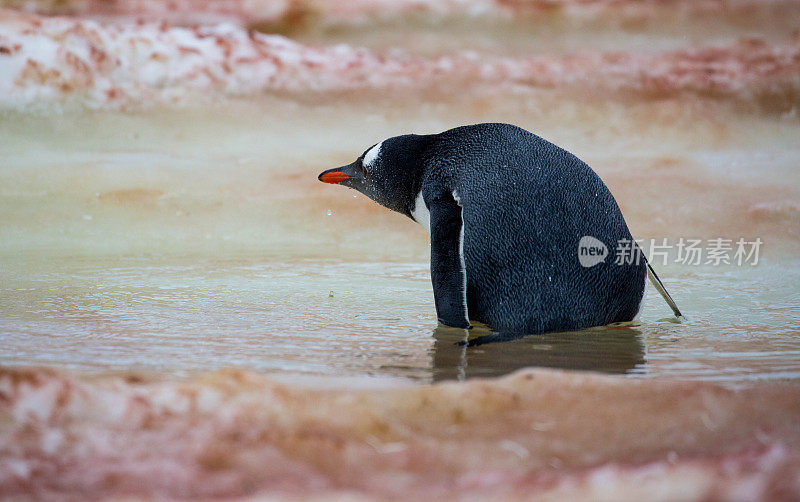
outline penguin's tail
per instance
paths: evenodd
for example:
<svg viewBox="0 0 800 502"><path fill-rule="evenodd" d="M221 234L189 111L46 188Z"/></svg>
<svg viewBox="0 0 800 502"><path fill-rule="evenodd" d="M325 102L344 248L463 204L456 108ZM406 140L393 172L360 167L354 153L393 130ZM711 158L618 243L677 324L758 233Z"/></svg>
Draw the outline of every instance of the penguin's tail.
<svg viewBox="0 0 800 502"><path fill-rule="evenodd" d="M650 281L666 302L672 310L676 318L680 319L684 318L672 297L667 291L662 282L651 265L647 260L643 252L641 255L646 264L648 277Z"/></svg>

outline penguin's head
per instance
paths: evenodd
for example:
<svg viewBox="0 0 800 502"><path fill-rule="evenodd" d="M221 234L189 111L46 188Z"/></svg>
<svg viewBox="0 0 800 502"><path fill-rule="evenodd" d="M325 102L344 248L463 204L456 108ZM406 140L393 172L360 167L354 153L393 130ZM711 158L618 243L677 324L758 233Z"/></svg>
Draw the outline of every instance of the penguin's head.
<svg viewBox="0 0 800 502"><path fill-rule="evenodd" d="M351 164L322 172L317 178L322 182L342 185L357 190L378 203L390 209L410 216L416 195L419 190L420 178L422 172L424 148L427 143L425 136L405 135L387 139L370 147Z"/></svg>

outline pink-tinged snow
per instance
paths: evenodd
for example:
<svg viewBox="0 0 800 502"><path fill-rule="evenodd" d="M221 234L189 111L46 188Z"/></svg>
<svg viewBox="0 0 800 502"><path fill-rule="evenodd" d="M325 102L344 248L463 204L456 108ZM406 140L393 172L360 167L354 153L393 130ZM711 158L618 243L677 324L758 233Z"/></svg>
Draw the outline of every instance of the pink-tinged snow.
<svg viewBox="0 0 800 502"><path fill-rule="evenodd" d="M501 497L506 499L681 500L787 500L800 498L800 388L759 385L739 392L701 383L659 383L544 370L520 372L503 379L375 390L316 390L276 383L253 373L229 371L198 376L183 382L129 376L81 377L44 369L5 369L0 374L0 492L7 496L61 497L87 500L123 497L230 497L252 495L302 496L344 494L377 497Z"/></svg>
<svg viewBox="0 0 800 502"><path fill-rule="evenodd" d="M800 94L800 35L777 45L754 39L742 40L729 46L649 55L620 52L522 58L501 58L470 52L434 58L411 57L398 52L386 57L348 46L308 47L280 36L258 34L227 24L189 28L169 26L165 23L103 24L66 18L42 18L0 10L0 107L21 109L70 102L94 108L148 106L163 103L188 103L198 99L282 91L299 93L367 89L406 88L421 89L458 85L571 89L664 96L689 93L788 108Z"/></svg>
<svg viewBox="0 0 800 502"><path fill-rule="evenodd" d="M0 91L4 107L20 108L70 100L92 107L183 102L200 93L239 95L274 90L314 91L385 85L387 77L412 78L401 62L383 61L367 53L347 47L320 49L308 48L282 37L256 34L225 24L190 29L168 26L162 23L104 26L92 21L77 21L65 18L45 18L25 17L6 11L0 15ZM379 73L369 72L378 67Z"/></svg>
<svg viewBox="0 0 800 502"><path fill-rule="evenodd" d="M609 17L632 22L645 22L665 16L669 17L716 16L723 15L746 16L758 11L787 9L796 12L791 0L662 0L647 2L636 0L348 0L138 0L113 1L107 0L11 0L8 4L25 12L53 15L70 15L100 19L157 19L185 25L199 24L223 20L243 25L264 24L284 25L290 28L298 21L308 24L329 25L351 25L390 21L416 16L423 17L431 21L470 17L488 20L509 20L520 16L533 18L556 14L582 19Z"/></svg>

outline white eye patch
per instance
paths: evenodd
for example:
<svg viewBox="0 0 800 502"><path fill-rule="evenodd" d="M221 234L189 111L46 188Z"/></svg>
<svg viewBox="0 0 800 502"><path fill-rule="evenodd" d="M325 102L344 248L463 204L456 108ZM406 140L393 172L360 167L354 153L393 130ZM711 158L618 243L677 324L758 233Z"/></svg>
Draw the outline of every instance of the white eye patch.
<svg viewBox="0 0 800 502"><path fill-rule="evenodd" d="M382 141L373 147L365 154L362 162L365 168L369 168L372 164L378 157L381 151Z"/></svg>

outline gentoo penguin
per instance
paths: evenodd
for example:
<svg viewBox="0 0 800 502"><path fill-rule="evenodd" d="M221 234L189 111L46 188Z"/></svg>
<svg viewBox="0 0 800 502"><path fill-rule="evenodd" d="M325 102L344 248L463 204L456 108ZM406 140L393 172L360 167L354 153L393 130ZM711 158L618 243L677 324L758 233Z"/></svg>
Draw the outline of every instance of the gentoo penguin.
<svg viewBox="0 0 800 502"><path fill-rule="evenodd" d="M494 329L507 332L532 333L579 329L632 320L640 308L649 266L641 255L619 260L614 255L619 243L628 243L638 251L618 205L606 186L589 166L570 153L525 130L509 124L489 123L459 127L433 135L405 135L389 138L367 149L353 164L321 172L318 180L355 189L382 205L407 216L424 226L430 233L432 282L438 319L443 325L469 329L471 320L479 321ZM677 316L681 314L655 275L650 276Z"/></svg>

